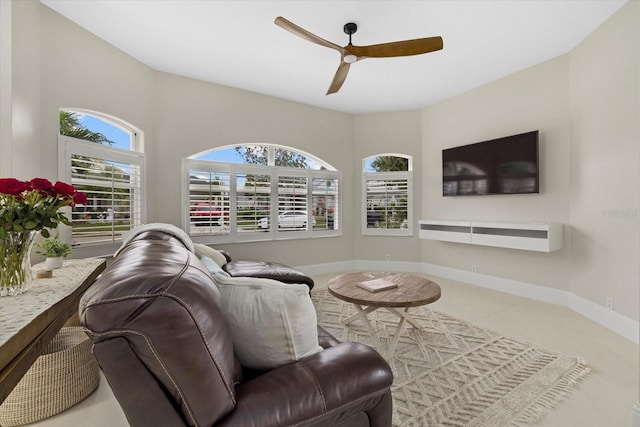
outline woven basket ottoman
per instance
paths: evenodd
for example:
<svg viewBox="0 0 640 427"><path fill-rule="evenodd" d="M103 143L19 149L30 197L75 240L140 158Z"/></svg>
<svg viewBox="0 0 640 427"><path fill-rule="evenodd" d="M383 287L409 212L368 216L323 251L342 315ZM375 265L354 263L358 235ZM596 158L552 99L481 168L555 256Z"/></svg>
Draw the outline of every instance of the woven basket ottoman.
<svg viewBox="0 0 640 427"><path fill-rule="evenodd" d="M100 378L100 372L99 367L91 351L92 343L81 327L66 327L61 329L51 342L47 346L29 370L0 406L0 426L6 427L22 425L35 422L55 415L69 408L84 399L97 388Z"/></svg>

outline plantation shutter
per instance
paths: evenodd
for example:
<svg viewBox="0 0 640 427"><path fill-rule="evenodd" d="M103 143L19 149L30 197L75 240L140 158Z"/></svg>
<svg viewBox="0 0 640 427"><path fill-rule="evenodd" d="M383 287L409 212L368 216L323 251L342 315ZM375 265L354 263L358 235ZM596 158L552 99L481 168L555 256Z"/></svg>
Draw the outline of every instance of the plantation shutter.
<svg viewBox="0 0 640 427"><path fill-rule="evenodd" d="M390 230L409 230L411 222L411 210L409 205L411 194L411 172L379 172L372 174L365 174L363 192L365 196L364 204L366 208L363 213L363 229L372 232L377 229Z"/></svg>
<svg viewBox="0 0 640 427"><path fill-rule="evenodd" d="M240 168L236 174L236 195L235 199L236 213L236 226L238 233L243 233L259 231L266 231L259 228L259 223L260 219L269 217L271 210L271 191L272 179L270 174L265 174L264 167L261 167L253 169L247 167Z"/></svg>
<svg viewBox="0 0 640 427"><path fill-rule="evenodd" d="M230 233L231 179L232 175L228 166L211 163L194 162L189 168L188 201L186 206L189 222L188 227L191 235L226 235Z"/></svg>
<svg viewBox="0 0 640 427"><path fill-rule="evenodd" d="M183 184L183 205L189 205L188 209L183 209L183 227L197 242L208 243L210 235L216 243L298 238L310 235L338 235L340 231L338 224L339 213L340 173L332 170L316 170L259 164L240 164L204 159L183 159L183 176L189 181Z"/></svg>
<svg viewBox="0 0 640 427"><path fill-rule="evenodd" d="M281 169L278 178L278 213L305 211L309 217L308 206L309 192L308 185L308 174L305 172L298 174ZM306 231L303 227L294 231Z"/></svg>
<svg viewBox="0 0 640 427"><path fill-rule="evenodd" d="M86 193L88 201L86 205L76 205L72 210L72 236L74 245L83 245L121 241L123 233L141 224L144 218L143 199L144 154L131 152L94 143L61 136L61 142L64 146L62 162L65 166L66 178L77 190Z"/></svg>
<svg viewBox="0 0 640 427"><path fill-rule="evenodd" d="M318 178L314 177L312 180L312 207L316 219L316 223L313 227L314 231L321 230L335 230L339 229L339 220L338 216L339 210L338 184L339 182L337 178L331 178L336 174L328 174L327 177Z"/></svg>

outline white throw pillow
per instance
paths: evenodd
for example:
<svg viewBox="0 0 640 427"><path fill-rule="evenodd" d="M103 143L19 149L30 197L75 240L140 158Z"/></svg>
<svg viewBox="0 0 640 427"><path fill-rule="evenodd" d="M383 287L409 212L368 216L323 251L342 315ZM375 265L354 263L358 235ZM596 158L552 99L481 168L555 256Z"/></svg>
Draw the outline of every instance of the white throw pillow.
<svg viewBox="0 0 640 427"><path fill-rule="evenodd" d="M225 265L227 262L226 258L223 254L216 250L210 247L203 244L194 244L194 252L200 259L203 255L213 260L217 264L221 267Z"/></svg>
<svg viewBox="0 0 640 427"><path fill-rule="evenodd" d="M221 275L225 277L230 277L230 275L225 271L214 261L210 258L206 256L204 256L200 257L200 259L203 264L212 276L217 274Z"/></svg>
<svg viewBox="0 0 640 427"><path fill-rule="evenodd" d="M304 357L322 351L322 347L318 344L317 323L317 316L306 285L296 284L287 284L270 279L241 277L223 277L217 274L214 279L223 297L223 306L233 334L235 352L243 366L256 369L270 369L294 362Z"/></svg>

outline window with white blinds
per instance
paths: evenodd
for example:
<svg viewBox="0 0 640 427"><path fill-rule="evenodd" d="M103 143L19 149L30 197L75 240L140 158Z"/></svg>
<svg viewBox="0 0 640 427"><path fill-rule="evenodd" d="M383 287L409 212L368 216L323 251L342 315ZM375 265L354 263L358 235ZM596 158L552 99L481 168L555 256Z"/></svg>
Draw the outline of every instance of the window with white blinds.
<svg viewBox="0 0 640 427"><path fill-rule="evenodd" d="M300 174L292 175L290 171L284 170L278 177L278 214L277 225L279 230L285 230L299 233L309 231L308 224L313 223L314 219L314 213L309 211L308 201L309 197L308 175L304 172Z"/></svg>
<svg viewBox="0 0 640 427"><path fill-rule="evenodd" d="M312 208L315 215L315 221L313 227L314 230L333 230L339 222L339 211L338 207L339 203L338 192L339 180L329 174L323 176L317 176L312 178Z"/></svg>
<svg viewBox="0 0 640 427"><path fill-rule="evenodd" d="M231 193L231 175L228 167L221 165L216 168L199 168L197 166L189 172L189 184L190 194L187 206L189 223L193 225L192 235L224 235L229 234Z"/></svg>
<svg viewBox="0 0 640 427"><path fill-rule="evenodd" d="M76 205L71 211L73 244L77 246L92 244L116 242L122 240L122 233L142 224L144 216L144 173L145 159L142 153L106 146L93 142L81 140L61 135L59 139L59 146L61 173L66 175L62 178L87 195L88 201L86 205Z"/></svg>
<svg viewBox="0 0 640 427"><path fill-rule="evenodd" d="M262 167L256 167L254 168L238 168L236 175L236 195L235 199L236 219L234 223L238 233L246 233L268 231L269 227L269 221L265 222L264 227L261 227L260 220L270 215L272 203L271 189L272 181L272 175L266 174Z"/></svg>
<svg viewBox="0 0 640 427"><path fill-rule="evenodd" d="M316 165L317 161L295 151L277 146L259 146L259 151L253 146L253 153L258 153L262 160L249 164L234 162L221 162L202 159L216 157L209 152L198 159L184 159L183 166L185 181L184 191L185 197L183 214L185 230L197 241L208 242L213 235L216 243L255 240L285 239L333 235L340 235L340 229L338 220L340 172L319 167L315 169L300 167L303 163ZM219 151L228 157L229 149L224 148ZM268 154L272 148L275 155ZM288 166L275 166L283 163Z"/></svg>
<svg viewBox="0 0 640 427"><path fill-rule="evenodd" d="M366 158L362 181L362 234L369 235L393 235L404 236L413 234L412 219L412 175L410 158L402 156L383 155ZM373 168L368 167L372 160L377 167ZM407 169L405 170L393 170L394 169ZM384 169L392 169L390 172Z"/></svg>

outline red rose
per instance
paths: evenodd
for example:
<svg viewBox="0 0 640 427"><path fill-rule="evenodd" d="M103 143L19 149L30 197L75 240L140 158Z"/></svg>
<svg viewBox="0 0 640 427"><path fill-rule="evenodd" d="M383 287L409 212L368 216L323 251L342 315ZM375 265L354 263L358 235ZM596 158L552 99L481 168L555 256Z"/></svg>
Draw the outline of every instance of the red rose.
<svg viewBox="0 0 640 427"><path fill-rule="evenodd" d="M43 178L33 178L29 183L32 189L38 190L42 195L55 195L53 184L47 179Z"/></svg>
<svg viewBox="0 0 640 427"><path fill-rule="evenodd" d="M75 189L72 185L59 181L57 181L54 186L55 191L59 195L67 196L71 196L75 193Z"/></svg>
<svg viewBox="0 0 640 427"><path fill-rule="evenodd" d="M75 205L81 204L82 205L86 205L88 200L86 194L85 194L81 192L75 192L73 195L73 201Z"/></svg>
<svg viewBox="0 0 640 427"><path fill-rule="evenodd" d="M20 195L24 191L29 189L29 183L21 181L14 178L0 178L0 193L11 195Z"/></svg>

